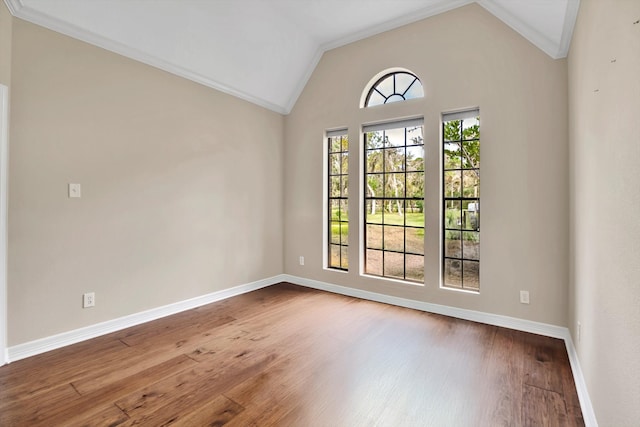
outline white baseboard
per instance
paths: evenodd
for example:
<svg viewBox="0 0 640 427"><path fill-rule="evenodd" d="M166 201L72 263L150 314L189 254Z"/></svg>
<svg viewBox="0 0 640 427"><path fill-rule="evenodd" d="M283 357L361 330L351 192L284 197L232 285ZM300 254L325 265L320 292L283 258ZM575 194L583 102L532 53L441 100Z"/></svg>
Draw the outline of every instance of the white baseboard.
<svg viewBox="0 0 640 427"><path fill-rule="evenodd" d="M586 427L597 427L598 425L593 406L592 406L585 380L581 369L576 349L575 349L571 335L568 330L565 339L565 343L570 363L577 392L581 407L582 414Z"/></svg>
<svg viewBox="0 0 640 427"><path fill-rule="evenodd" d="M401 298L332 284L285 274L284 281L307 287L359 298L418 310L487 324L562 339L566 336L567 328L505 316L425 302Z"/></svg>
<svg viewBox="0 0 640 427"><path fill-rule="evenodd" d="M516 318L447 306L412 300L337 285L325 282L284 274L282 280L291 283L311 288L354 297L448 316L471 321L557 338L564 340L568 355L575 383L583 417L586 427L597 427L598 425L581 369L576 351L568 328Z"/></svg>
<svg viewBox="0 0 640 427"><path fill-rule="evenodd" d="M565 342L586 427L597 427L597 423L580 366L578 358L569 330L563 327L505 316L447 306L401 298L347 287L286 274L279 275L190 299L63 333L10 347L7 350L7 361L15 361L120 330L228 298L256 290L282 282L288 282L298 285L344 295L418 310L536 334L561 339Z"/></svg>
<svg viewBox="0 0 640 427"><path fill-rule="evenodd" d="M7 361L12 362L86 340L144 323L194 308L276 284L286 280L282 274L268 278L186 300L126 316L36 340L13 346L7 349Z"/></svg>

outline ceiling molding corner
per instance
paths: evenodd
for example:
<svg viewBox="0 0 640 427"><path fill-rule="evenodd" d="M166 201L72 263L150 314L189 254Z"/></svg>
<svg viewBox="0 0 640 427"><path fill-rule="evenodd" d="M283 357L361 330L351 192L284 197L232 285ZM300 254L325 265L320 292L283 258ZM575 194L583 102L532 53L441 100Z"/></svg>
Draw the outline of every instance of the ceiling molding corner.
<svg viewBox="0 0 640 427"><path fill-rule="evenodd" d="M493 0L477 0L478 4L495 16L508 26L544 52L553 59L559 59L559 48L557 44L524 22L507 11Z"/></svg>
<svg viewBox="0 0 640 427"><path fill-rule="evenodd" d="M20 1L21 0L4 0L5 4L10 12L13 16L17 16L17 15L22 8L23 7Z"/></svg>
<svg viewBox="0 0 640 427"><path fill-rule="evenodd" d="M303 76L297 83L295 87L289 100L286 105L284 114L287 115L292 111L298 99L302 93L312 75L321 59L325 51L324 49L318 48L315 53L311 61L307 67Z"/></svg>
<svg viewBox="0 0 640 427"><path fill-rule="evenodd" d="M580 0L568 0L567 5L560 44L558 53L559 57L567 57L570 47L574 29L580 5Z"/></svg>

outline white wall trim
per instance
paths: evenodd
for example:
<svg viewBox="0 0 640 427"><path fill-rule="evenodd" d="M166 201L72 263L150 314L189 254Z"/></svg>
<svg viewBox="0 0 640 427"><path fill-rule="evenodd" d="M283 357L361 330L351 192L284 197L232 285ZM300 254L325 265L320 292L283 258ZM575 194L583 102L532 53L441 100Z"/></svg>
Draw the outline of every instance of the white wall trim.
<svg viewBox="0 0 640 427"><path fill-rule="evenodd" d="M7 302L7 219L8 187L7 183L8 177L8 141L9 89L7 86L0 84L0 314L1 318L0 323L0 366L8 363L9 359L7 345L8 317Z"/></svg>
<svg viewBox="0 0 640 427"><path fill-rule="evenodd" d="M8 348L8 361L12 362L83 341L154 320L218 301L266 287L286 280L282 274L272 277L245 284L156 308L66 332L21 344L13 346Z"/></svg>
<svg viewBox="0 0 640 427"><path fill-rule="evenodd" d="M295 284L311 288L354 297L443 315L476 322L547 336L564 340L567 351L582 412L586 427L594 427L598 426L576 351L568 328L559 326L505 316L412 300L337 285L325 282L284 274L281 280Z"/></svg>
<svg viewBox="0 0 640 427"><path fill-rule="evenodd" d="M354 297L388 304L457 318L527 332L550 337L564 339L567 333L567 328L548 324L505 316L425 302L391 296L353 288L345 287L325 282L284 274L283 281L311 288Z"/></svg>
<svg viewBox="0 0 640 427"><path fill-rule="evenodd" d="M283 282L287 282L306 287L343 295L434 313L471 321L562 339L565 343L586 427L594 427L598 426L574 345L569 330L564 327L505 316L430 303L391 296L286 274L281 274L275 276L149 310L48 337L10 347L8 351L8 361L15 361L120 330L228 298L246 293Z"/></svg>
<svg viewBox="0 0 640 427"><path fill-rule="evenodd" d="M565 343L570 363L577 392L580 403L582 414L586 427L597 427L598 425L594 410L589 395L587 387L579 361L576 349L575 349L571 335L567 328L565 339Z"/></svg>

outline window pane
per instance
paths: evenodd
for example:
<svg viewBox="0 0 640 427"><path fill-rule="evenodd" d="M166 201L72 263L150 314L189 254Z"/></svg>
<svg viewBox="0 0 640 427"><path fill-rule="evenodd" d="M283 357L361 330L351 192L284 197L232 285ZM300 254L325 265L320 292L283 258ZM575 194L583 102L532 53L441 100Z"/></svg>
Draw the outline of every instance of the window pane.
<svg viewBox="0 0 640 427"><path fill-rule="evenodd" d="M424 256L406 254L406 279L420 282L424 282Z"/></svg>
<svg viewBox="0 0 640 427"><path fill-rule="evenodd" d="M329 152L332 153L341 151L341 148L340 137L332 137L328 139L330 140L329 147Z"/></svg>
<svg viewBox="0 0 640 427"><path fill-rule="evenodd" d="M382 131L375 131L373 132L369 132L365 134L367 142L366 147L367 149L371 149L382 148L383 144L384 132Z"/></svg>
<svg viewBox="0 0 640 427"><path fill-rule="evenodd" d="M468 289L479 290L479 262L475 261L469 261L465 260L463 263L463 284L464 288Z"/></svg>
<svg viewBox="0 0 640 427"><path fill-rule="evenodd" d="M389 129L385 131L385 147L395 146L396 147L405 145L405 128L399 128L395 129Z"/></svg>
<svg viewBox="0 0 640 427"><path fill-rule="evenodd" d="M445 197L461 197L461 171L444 171L444 189Z"/></svg>
<svg viewBox="0 0 640 427"><path fill-rule="evenodd" d="M466 141L462 143L462 167L466 169L473 168L480 168L480 145L479 141Z"/></svg>
<svg viewBox="0 0 640 427"><path fill-rule="evenodd" d="M378 172L383 172L383 150L377 149L373 150L367 150L367 168L366 173Z"/></svg>
<svg viewBox="0 0 640 427"><path fill-rule="evenodd" d="M342 222L341 224L340 222L341 236L341 242L339 242L343 245L348 246L348 239L349 227L348 223L344 222Z"/></svg>
<svg viewBox="0 0 640 427"><path fill-rule="evenodd" d="M395 84L395 92L399 94L404 94L408 90L410 85L416 80L416 77L411 74L407 73L397 73L395 76L396 79Z"/></svg>
<svg viewBox="0 0 640 427"><path fill-rule="evenodd" d="M404 279L404 254L400 253L389 252L385 251L384 254L384 259L383 272L384 276L393 278Z"/></svg>
<svg viewBox="0 0 640 427"><path fill-rule="evenodd" d="M411 146L406 148L406 171L424 171L424 146Z"/></svg>
<svg viewBox="0 0 640 427"><path fill-rule="evenodd" d="M382 249L382 226L378 225L369 225L369 223L366 227L366 247L373 249Z"/></svg>
<svg viewBox="0 0 640 427"><path fill-rule="evenodd" d="M457 169L461 167L461 159L460 157L461 153L460 144L458 143L444 143L444 169Z"/></svg>
<svg viewBox="0 0 640 427"><path fill-rule="evenodd" d="M398 226L384 226L384 249L387 250L400 251L404 251L404 227Z"/></svg>
<svg viewBox="0 0 640 427"><path fill-rule="evenodd" d="M380 201L374 199L366 202L366 223L373 223L382 224L382 205Z"/></svg>
<svg viewBox="0 0 640 427"><path fill-rule="evenodd" d="M404 171L405 167L405 163L404 148L392 148L384 150L384 172L397 172Z"/></svg>
<svg viewBox="0 0 640 427"><path fill-rule="evenodd" d="M348 221L348 200L341 200L339 201L340 205L340 214L339 219L344 222Z"/></svg>
<svg viewBox="0 0 640 427"><path fill-rule="evenodd" d="M471 260L480 260L480 232L462 232L463 241L463 258Z"/></svg>
<svg viewBox="0 0 640 427"><path fill-rule="evenodd" d="M330 179L330 189L329 193L330 197L340 197L341 195L341 177L339 176L332 176Z"/></svg>
<svg viewBox="0 0 640 427"><path fill-rule="evenodd" d="M384 201L383 223L389 225L396 225L401 226L405 225L404 201L399 199L388 199Z"/></svg>
<svg viewBox="0 0 640 427"><path fill-rule="evenodd" d="M385 78L381 81L375 87L384 97L388 97L392 95L394 92L394 82L393 75L389 75L389 76Z"/></svg>
<svg viewBox="0 0 640 427"><path fill-rule="evenodd" d="M336 175L340 174L341 154L337 153L339 154L330 154L329 157L329 165L330 167L329 171L330 175Z"/></svg>
<svg viewBox="0 0 640 427"><path fill-rule="evenodd" d="M407 193L406 196L408 198L417 198L424 199L424 172L414 172L412 173L407 173L406 176Z"/></svg>
<svg viewBox="0 0 640 427"><path fill-rule="evenodd" d="M366 176L367 182L366 197L383 197L384 193L383 178L383 174L378 174L374 175L372 174Z"/></svg>
<svg viewBox="0 0 640 427"><path fill-rule="evenodd" d="M330 224L330 242L333 244L340 244L340 222L336 221L331 221Z"/></svg>
<svg viewBox="0 0 640 427"><path fill-rule="evenodd" d="M406 228L406 252L416 254L424 254L424 228Z"/></svg>
<svg viewBox="0 0 640 427"><path fill-rule="evenodd" d="M397 94L395 94L386 99L386 103L401 102L405 100L406 99L402 96Z"/></svg>
<svg viewBox="0 0 640 427"><path fill-rule="evenodd" d="M462 258L461 241L461 233L458 231L445 231L445 257L458 258Z"/></svg>
<svg viewBox="0 0 640 427"><path fill-rule="evenodd" d="M348 248L344 246L342 246L341 249L341 268L345 269L346 271L348 268Z"/></svg>
<svg viewBox="0 0 640 427"><path fill-rule="evenodd" d="M366 260L365 271L367 274L371 274L375 275L382 276L383 272L382 265L382 251L366 249Z"/></svg>
<svg viewBox="0 0 640 427"><path fill-rule="evenodd" d="M445 228L454 229L460 229L462 224L461 219L462 218L461 211L461 201L457 200L447 200L445 203Z"/></svg>
<svg viewBox="0 0 640 427"><path fill-rule="evenodd" d="M479 120L477 117L472 119L465 119L462 124L463 130L463 139L468 140L473 139L477 139L480 137L479 132Z"/></svg>
<svg viewBox="0 0 640 427"><path fill-rule="evenodd" d="M329 267L340 268L341 264L340 259L340 255L341 247L338 245L331 244L330 247L330 254Z"/></svg>
<svg viewBox="0 0 640 427"><path fill-rule="evenodd" d="M347 175L343 175L341 178L341 188L342 192L341 193L341 197L347 197L348 195L348 177Z"/></svg>
<svg viewBox="0 0 640 427"><path fill-rule="evenodd" d="M423 137L423 126L416 126L414 127L406 128L407 138L407 145L423 145L424 142Z"/></svg>
<svg viewBox="0 0 640 427"><path fill-rule="evenodd" d="M462 288L462 262L458 260L445 259L444 266L444 285L458 288Z"/></svg>
<svg viewBox="0 0 640 427"><path fill-rule="evenodd" d="M464 201L462 213L463 213L463 218L462 225L464 229L469 230L479 230L480 224L480 219L478 207L479 207L479 201Z"/></svg>
<svg viewBox="0 0 640 427"><path fill-rule="evenodd" d="M444 122L444 128L443 132L444 132L443 138L445 142L448 141L461 141L460 128L460 120L452 120L454 121Z"/></svg>
<svg viewBox="0 0 640 427"><path fill-rule="evenodd" d="M479 170L463 170L463 196L466 197L476 197L476 198L480 196L480 174Z"/></svg>
<svg viewBox="0 0 640 427"><path fill-rule="evenodd" d="M348 153L342 153L341 164L342 169L341 173L344 174L348 174L348 167L349 157Z"/></svg>
<svg viewBox="0 0 640 427"><path fill-rule="evenodd" d="M345 151L345 154L348 154L348 137L346 136L342 136L341 139L341 148L344 153Z"/></svg>
<svg viewBox="0 0 640 427"><path fill-rule="evenodd" d="M380 105L384 104L386 99L376 91L373 91L370 95L367 105L368 106L373 106Z"/></svg>
<svg viewBox="0 0 640 427"><path fill-rule="evenodd" d="M404 94L405 99L409 99L420 98L424 97L424 90L422 85L420 81L416 80L411 86L408 91Z"/></svg>
<svg viewBox="0 0 640 427"><path fill-rule="evenodd" d="M385 175L385 192L384 197L393 198L405 198L405 190L404 185L405 173L390 173Z"/></svg>

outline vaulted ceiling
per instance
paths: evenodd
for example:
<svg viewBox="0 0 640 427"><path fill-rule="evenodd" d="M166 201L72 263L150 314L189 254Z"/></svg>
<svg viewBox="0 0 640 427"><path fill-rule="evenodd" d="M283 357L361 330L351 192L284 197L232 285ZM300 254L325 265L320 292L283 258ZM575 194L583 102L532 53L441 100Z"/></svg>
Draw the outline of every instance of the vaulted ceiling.
<svg viewBox="0 0 640 427"><path fill-rule="evenodd" d="M566 57L580 0L207 0L4 0L14 16L124 55L284 114L290 111L323 53L333 48L474 2L479 4L553 58Z"/></svg>

